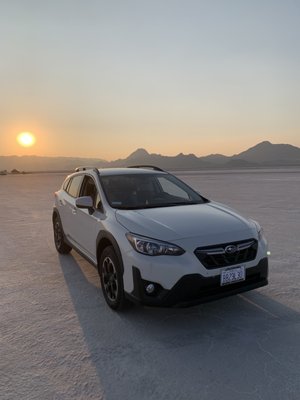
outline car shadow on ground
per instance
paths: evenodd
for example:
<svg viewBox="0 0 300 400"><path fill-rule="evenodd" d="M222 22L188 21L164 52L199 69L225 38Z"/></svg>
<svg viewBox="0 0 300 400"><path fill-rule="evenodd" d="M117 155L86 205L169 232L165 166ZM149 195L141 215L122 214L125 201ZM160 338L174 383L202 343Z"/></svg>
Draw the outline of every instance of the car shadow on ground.
<svg viewBox="0 0 300 400"><path fill-rule="evenodd" d="M109 309L102 295L97 270L72 251L71 255L59 257L61 267L91 358L108 399L119 399L121 393L127 393L121 398L130 399L217 399L221 397L225 399L296 399L300 389L300 361L299 350L300 318L299 313L266 296L263 289L258 290L189 308L155 308L134 306L123 312L117 313Z"/></svg>

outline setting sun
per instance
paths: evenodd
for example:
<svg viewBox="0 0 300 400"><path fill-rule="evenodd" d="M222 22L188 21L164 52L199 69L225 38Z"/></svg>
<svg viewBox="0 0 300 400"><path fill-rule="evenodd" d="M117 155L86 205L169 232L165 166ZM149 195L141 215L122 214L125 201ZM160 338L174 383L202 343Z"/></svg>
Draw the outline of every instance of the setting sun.
<svg viewBox="0 0 300 400"><path fill-rule="evenodd" d="M20 145L24 147L30 147L34 145L36 140L34 135L30 132L22 132L17 136L17 140Z"/></svg>

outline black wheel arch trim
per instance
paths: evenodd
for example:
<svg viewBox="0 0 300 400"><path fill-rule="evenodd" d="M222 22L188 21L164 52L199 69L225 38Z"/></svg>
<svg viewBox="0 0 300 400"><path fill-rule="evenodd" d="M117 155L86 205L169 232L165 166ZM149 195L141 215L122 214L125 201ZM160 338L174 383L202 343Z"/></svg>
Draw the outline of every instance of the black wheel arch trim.
<svg viewBox="0 0 300 400"><path fill-rule="evenodd" d="M110 242L111 245L114 249L119 262L122 274L122 276L124 272L124 268L123 261L121 251L117 242L117 241L111 233L107 231L101 230L98 234L96 242L97 254L97 261L99 262L101 256L102 250L101 252L99 251L101 242L104 241ZM104 246L103 249L106 247L108 246Z"/></svg>
<svg viewBox="0 0 300 400"><path fill-rule="evenodd" d="M57 217L61 220L57 207L53 207L52 217L52 221L54 221L54 217L57 216L59 216Z"/></svg>
<svg viewBox="0 0 300 400"><path fill-rule="evenodd" d="M53 207L52 217L52 221L54 224L54 220L56 216L59 220L62 226L62 220L60 216L59 211L57 208L58 207ZM62 228L63 230L63 225Z"/></svg>
<svg viewBox="0 0 300 400"><path fill-rule="evenodd" d="M74 246L70 243L65 234L63 227L61 218L58 210L57 207L54 206L53 208L52 217L52 222L54 225L55 218L58 218L61 225L61 227L63 235L63 239L66 244L72 248L74 248Z"/></svg>

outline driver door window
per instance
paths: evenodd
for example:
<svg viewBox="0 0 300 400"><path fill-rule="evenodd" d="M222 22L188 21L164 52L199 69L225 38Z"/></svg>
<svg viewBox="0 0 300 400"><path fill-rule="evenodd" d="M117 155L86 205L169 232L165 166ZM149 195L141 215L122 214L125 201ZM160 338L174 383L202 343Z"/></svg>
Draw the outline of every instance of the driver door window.
<svg viewBox="0 0 300 400"><path fill-rule="evenodd" d="M100 196L97 189L96 185L92 177L88 176L85 176L80 193L80 196L88 196L92 198L93 200L93 204L95 209L99 207L100 201Z"/></svg>

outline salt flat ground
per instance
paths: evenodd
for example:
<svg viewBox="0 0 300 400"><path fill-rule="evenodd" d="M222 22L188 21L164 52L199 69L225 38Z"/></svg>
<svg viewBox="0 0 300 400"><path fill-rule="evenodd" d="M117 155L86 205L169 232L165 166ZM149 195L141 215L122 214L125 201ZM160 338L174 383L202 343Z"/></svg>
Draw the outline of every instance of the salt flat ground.
<svg viewBox="0 0 300 400"><path fill-rule="evenodd" d="M183 173L177 174L207 197L228 204L261 223L269 240L272 255L270 261L270 283L267 287L241 295L186 309L155 309L143 307L134 307L125 313L117 314L108 308L103 299L96 270L73 251L69 256L59 256L53 246L51 219L53 192L61 185L63 174L42 174L0 177L0 396L1 400L96 399L119 400L169 399L196 400L299 399L300 387L300 207L300 169Z"/></svg>

